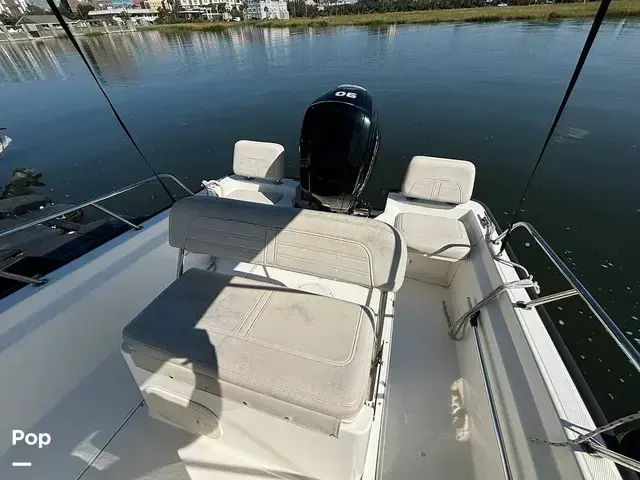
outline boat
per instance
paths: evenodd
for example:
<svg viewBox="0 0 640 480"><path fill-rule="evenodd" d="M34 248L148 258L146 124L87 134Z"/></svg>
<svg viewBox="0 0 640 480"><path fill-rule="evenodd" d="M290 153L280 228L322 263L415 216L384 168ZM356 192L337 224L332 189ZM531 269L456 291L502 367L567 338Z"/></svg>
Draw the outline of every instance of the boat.
<svg viewBox="0 0 640 480"><path fill-rule="evenodd" d="M0 458L1 478L110 479L325 479L461 478L626 479L638 462L614 450L601 434L612 426L598 424L543 319L544 305L577 295L583 301L637 368L638 352L532 225L518 222L571 286L562 293L546 293L504 246L505 237L488 208L472 198L476 169L470 161L417 155L411 160L399 191L389 191L383 211L375 211L360 198L376 160L380 138L372 96L362 87L342 84L314 101L304 116L300 145L300 180L285 177L284 147L276 143L241 140L234 145L233 174L204 184L196 194L171 175L158 175L69 208L82 209L154 181L176 184L185 195L169 208L43 277L13 276L26 286L0 300L0 376L2 380ZM36 220L20 226L20 232L39 224Z"/></svg>
<svg viewBox="0 0 640 480"><path fill-rule="evenodd" d="M0 135L0 154L2 154L7 148L12 141L12 140L9 136L5 135Z"/></svg>

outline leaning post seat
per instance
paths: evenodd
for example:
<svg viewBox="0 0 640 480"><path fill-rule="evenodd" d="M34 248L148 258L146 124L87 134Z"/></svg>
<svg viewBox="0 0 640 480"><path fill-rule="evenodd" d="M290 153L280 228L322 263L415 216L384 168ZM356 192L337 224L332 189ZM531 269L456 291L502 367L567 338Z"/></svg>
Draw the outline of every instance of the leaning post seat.
<svg viewBox="0 0 640 480"><path fill-rule="evenodd" d="M373 362L377 346L375 313L368 307L256 280L226 276L210 271L191 269L184 273L123 329L123 352L153 416L274 462L290 459L302 473L325 472L318 478L352 478L361 474L374 410L368 405ZM395 229L379 221L323 212L271 206L213 197L195 196L178 201L170 211L169 243L180 250L180 262L185 251L283 269L390 292L401 288L407 259L405 242ZM313 453L322 451L327 457L323 459Z"/></svg>
<svg viewBox="0 0 640 480"><path fill-rule="evenodd" d="M247 140L240 140L234 144L233 161L233 173L251 180L256 179L260 180L254 183L259 186L257 190L243 189L237 189L224 196L228 198L271 205L276 205L284 196L276 190L265 188L263 180L268 180L275 183L280 182L284 177L284 147L276 143L263 142Z"/></svg>
<svg viewBox="0 0 640 480"><path fill-rule="evenodd" d="M407 269L407 276L448 286L456 271L458 262L466 257L472 248L464 223L455 218L412 211L397 214L394 224L406 240L409 251L410 264ZM414 156L411 161L402 184L402 193L410 203L425 206L424 211L428 212L429 207L454 206L470 201L475 179L475 165L467 161L423 156Z"/></svg>

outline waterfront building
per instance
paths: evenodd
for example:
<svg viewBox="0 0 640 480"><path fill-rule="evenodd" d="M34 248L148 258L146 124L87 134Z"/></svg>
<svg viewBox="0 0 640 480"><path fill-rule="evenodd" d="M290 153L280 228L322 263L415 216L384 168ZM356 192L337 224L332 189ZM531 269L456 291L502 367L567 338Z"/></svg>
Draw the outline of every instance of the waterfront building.
<svg viewBox="0 0 640 480"><path fill-rule="evenodd" d="M21 15L25 13L27 8L26 0L0 0L0 14Z"/></svg>
<svg viewBox="0 0 640 480"><path fill-rule="evenodd" d="M221 13L232 10L234 7L239 9L242 4L242 0L180 0L180 4L183 9L190 9L194 7L212 7L213 12Z"/></svg>
<svg viewBox="0 0 640 480"><path fill-rule="evenodd" d="M289 19L289 13L287 7L287 2L282 0L248 0L245 12L245 19L250 20L255 19L259 20L266 19Z"/></svg>

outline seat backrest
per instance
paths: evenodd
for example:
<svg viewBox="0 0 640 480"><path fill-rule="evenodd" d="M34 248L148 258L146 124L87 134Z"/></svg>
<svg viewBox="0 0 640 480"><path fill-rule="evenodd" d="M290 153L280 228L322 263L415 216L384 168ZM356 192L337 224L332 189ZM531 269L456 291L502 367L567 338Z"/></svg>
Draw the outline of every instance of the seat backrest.
<svg viewBox="0 0 640 480"><path fill-rule="evenodd" d="M409 165L402 186L402 193L407 197L443 203L458 204L467 202L471 199L475 178L475 167L473 163L467 161L423 156L414 156Z"/></svg>
<svg viewBox="0 0 640 480"><path fill-rule="evenodd" d="M262 142L245 140L241 140L235 143L233 159L233 170L235 174L247 177L263 179L281 180L284 176L284 146L274 143Z"/></svg>
<svg viewBox="0 0 640 480"><path fill-rule="evenodd" d="M403 282L407 260L406 244L395 228L377 220L331 213L286 207L280 207L215 197L193 196L182 199L173 205L170 212L169 241L171 245L191 252L278 268L388 291L398 290Z"/></svg>

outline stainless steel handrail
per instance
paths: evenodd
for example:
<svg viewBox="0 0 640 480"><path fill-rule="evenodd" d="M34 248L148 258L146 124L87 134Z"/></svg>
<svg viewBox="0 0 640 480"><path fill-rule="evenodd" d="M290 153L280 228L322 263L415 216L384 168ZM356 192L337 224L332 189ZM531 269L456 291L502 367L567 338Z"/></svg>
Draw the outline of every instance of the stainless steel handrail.
<svg viewBox="0 0 640 480"><path fill-rule="evenodd" d="M512 226L512 230L520 227L525 228L551 261L586 304L608 333L622 350L639 373L640 371L640 354L626 336L613 321L605 311L576 277L573 273L531 224L524 222L517 222ZM508 229L491 242L496 245L500 243L508 233Z"/></svg>
<svg viewBox="0 0 640 480"><path fill-rule="evenodd" d="M594 439L587 440L587 445L599 455L610 460L619 465L624 466L636 472L640 472L640 461L629 457L614 451Z"/></svg>
<svg viewBox="0 0 640 480"><path fill-rule="evenodd" d="M529 310L537 306L578 295L576 288L571 288L571 289L564 291L536 298L527 302L518 301L515 304L516 307L525 309Z"/></svg>
<svg viewBox="0 0 640 480"><path fill-rule="evenodd" d="M92 206L110 215L135 229L140 229L140 226L134 224L98 204L98 203L125 193L141 186L159 180L156 176L148 178L94 198L54 213L14 227L6 230L0 231L0 238L22 231L43 223L57 218L85 207ZM169 179L173 181L190 195L195 194L179 180L175 176L168 174L159 174L158 177Z"/></svg>
<svg viewBox="0 0 640 480"><path fill-rule="evenodd" d="M539 290L538 285L530 279L523 279L501 284L465 313L449 328L448 334L451 339L457 341L461 341L464 337L469 321L475 313L479 311L491 302L501 294L511 289L533 288L537 291Z"/></svg>
<svg viewBox="0 0 640 480"><path fill-rule="evenodd" d="M502 432L496 405L493 393L479 333L479 325L478 318L481 312L477 309L472 316L470 323L473 330L476 349L479 359L484 389L487 395L492 424L496 438L498 443L500 459L503 471L504 479L511 480L513 477L509 463L506 446Z"/></svg>
<svg viewBox="0 0 640 480"><path fill-rule="evenodd" d="M98 203L125 193L141 186L155 181L159 181L159 178L165 178L170 179L190 195L195 195L190 189L174 176L169 174L159 174L120 188L113 191L67 208L6 230L0 231L0 238L8 236L60 217L85 207L91 206L115 218L136 230L140 230L142 227L133 223L112 211L104 207ZM44 285L47 279L28 277L7 272L0 271L0 278L4 278L38 286Z"/></svg>

